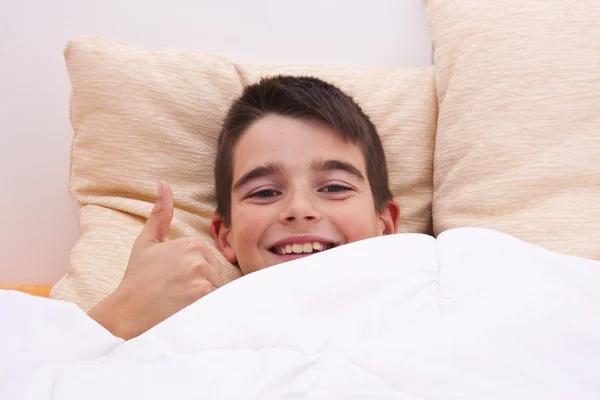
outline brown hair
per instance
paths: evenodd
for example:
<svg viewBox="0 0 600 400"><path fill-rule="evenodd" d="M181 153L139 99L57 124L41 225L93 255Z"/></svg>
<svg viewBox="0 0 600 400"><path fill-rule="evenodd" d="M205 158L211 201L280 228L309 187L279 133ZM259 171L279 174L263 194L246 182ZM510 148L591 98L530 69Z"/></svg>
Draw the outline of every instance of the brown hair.
<svg viewBox="0 0 600 400"><path fill-rule="evenodd" d="M216 188L217 213L228 226L231 222L231 193L233 182L233 153L236 142L253 123L270 114L302 119L318 120L327 124L345 140L361 147L366 162L368 178L377 211L382 212L387 202L394 197L389 188L387 167L383 147L374 125L356 102L334 85L313 77L276 76L263 79L257 83L246 87L243 93L231 106L224 120L218 141L217 152L214 172Z"/></svg>

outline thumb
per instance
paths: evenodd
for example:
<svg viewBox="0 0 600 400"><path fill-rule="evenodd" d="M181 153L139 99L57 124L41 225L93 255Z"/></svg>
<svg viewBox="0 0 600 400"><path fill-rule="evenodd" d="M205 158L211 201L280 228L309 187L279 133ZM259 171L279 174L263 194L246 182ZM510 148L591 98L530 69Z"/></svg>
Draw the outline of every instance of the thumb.
<svg viewBox="0 0 600 400"><path fill-rule="evenodd" d="M138 239L147 245L151 245L165 241L171 221L172 221L174 208L173 197L170 185L164 181L157 181L157 199L154 207Z"/></svg>

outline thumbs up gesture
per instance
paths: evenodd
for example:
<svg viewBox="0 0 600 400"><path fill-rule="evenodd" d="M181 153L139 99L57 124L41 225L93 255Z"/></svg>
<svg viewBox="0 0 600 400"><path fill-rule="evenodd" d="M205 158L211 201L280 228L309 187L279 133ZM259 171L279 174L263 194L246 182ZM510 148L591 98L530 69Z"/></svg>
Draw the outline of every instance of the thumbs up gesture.
<svg viewBox="0 0 600 400"><path fill-rule="evenodd" d="M200 237L185 237L170 241L165 240L173 215L173 195L169 185L162 181L157 184L157 201L142 231L134 243L128 265L121 283L115 291L89 311L88 315L117 336L127 340L141 334L219 287L223 285L221 264Z"/></svg>

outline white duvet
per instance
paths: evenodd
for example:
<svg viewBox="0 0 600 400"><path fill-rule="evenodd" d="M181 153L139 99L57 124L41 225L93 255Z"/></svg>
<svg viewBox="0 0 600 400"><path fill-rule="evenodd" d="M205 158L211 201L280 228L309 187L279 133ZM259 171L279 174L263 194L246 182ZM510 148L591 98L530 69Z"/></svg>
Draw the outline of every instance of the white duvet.
<svg viewBox="0 0 600 400"><path fill-rule="evenodd" d="M600 399L600 262L557 254L495 231L473 228L462 228L445 232L436 240L425 235L403 234L366 240L264 270L242 278L209 295L138 338L125 342L115 338L71 304L5 291L0 293L1 332L0 399L105 399L579 399Z"/></svg>

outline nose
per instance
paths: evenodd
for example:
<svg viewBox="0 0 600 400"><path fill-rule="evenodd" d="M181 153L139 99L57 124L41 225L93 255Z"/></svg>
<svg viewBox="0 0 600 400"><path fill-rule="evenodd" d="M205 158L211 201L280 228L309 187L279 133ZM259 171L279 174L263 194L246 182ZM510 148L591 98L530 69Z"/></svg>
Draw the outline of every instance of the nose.
<svg viewBox="0 0 600 400"><path fill-rule="evenodd" d="M321 219L321 215L316 206L314 196L304 190L294 190L288 194L288 201L284 203L284 206L280 214L280 222L289 224L289 223L302 221L311 222L316 222Z"/></svg>

